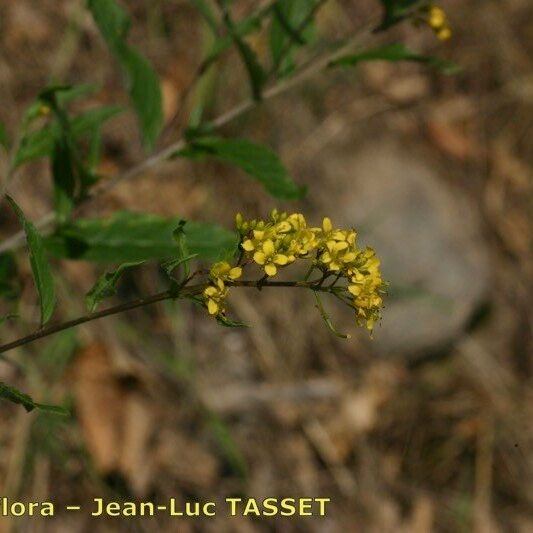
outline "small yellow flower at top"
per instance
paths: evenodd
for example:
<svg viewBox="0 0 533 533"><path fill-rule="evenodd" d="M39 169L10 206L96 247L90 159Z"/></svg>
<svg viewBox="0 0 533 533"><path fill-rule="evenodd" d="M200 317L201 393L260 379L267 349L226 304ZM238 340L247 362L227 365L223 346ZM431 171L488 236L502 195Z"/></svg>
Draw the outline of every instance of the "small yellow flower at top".
<svg viewBox="0 0 533 533"><path fill-rule="evenodd" d="M277 253L274 244L272 240L268 239L262 243L259 249L254 253L253 258L255 262L263 267L267 276L275 276L277 273L277 265L282 266L287 265L290 259L284 254Z"/></svg>
<svg viewBox="0 0 533 533"><path fill-rule="evenodd" d="M429 8L428 19L428 23L432 28L437 29L442 28L446 23L446 15L443 9L437 6L432 6Z"/></svg>
<svg viewBox="0 0 533 533"><path fill-rule="evenodd" d="M210 272L210 277L214 280L220 279L224 281L232 281L238 279L242 274L242 268L239 266L233 267L226 261L221 261L212 265Z"/></svg>
<svg viewBox="0 0 533 533"><path fill-rule="evenodd" d="M427 23L434 31L436 35L439 40L446 40L450 38L452 34L445 11L437 5L432 5L427 8Z"/></svg>

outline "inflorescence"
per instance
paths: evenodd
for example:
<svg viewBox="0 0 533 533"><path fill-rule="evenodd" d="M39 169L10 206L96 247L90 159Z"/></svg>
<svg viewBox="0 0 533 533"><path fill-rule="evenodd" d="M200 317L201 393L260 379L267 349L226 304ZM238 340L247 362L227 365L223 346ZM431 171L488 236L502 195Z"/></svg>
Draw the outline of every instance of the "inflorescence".
<svg viewBox="0 0 533 533"><path fill-rule="evenodd" d="M447 40L453 35L445 11L437 5L432 4L426 8L425 7L424 20L433 30L439 40Z"/></svg>
<svg viewBox="0 0 533 533"><path fill-rule="evenodd" d="M355 310L356 324L366 326L371 332L380 318L386 284L381 277L379 260L372 248L358 248L356 230L335 228L329 218L323 218L322 227L309 227L303 215L299 213L287 214L273 210L268 220L244 220L241 214L236 215L236 226L240 236L239 248L240 252L239 258L233 266L226 260L213 264L209 272L209 284L203 293L203 301L210 315L225 320L225 302L229 287L237 282L246 267L256 264L265 274L258 282L258 286L279 274L281 270L300 260L309 260L309 268L306 280L308 288L317 292L329 292L346 303ZM307 281L313 273L321 275L314 281Z"/></svg>

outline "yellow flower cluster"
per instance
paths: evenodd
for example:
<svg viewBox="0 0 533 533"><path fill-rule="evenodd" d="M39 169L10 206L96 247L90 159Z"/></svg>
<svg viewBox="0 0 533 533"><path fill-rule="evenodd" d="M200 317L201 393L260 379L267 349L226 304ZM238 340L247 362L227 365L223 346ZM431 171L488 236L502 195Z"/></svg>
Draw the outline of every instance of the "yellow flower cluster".
<svg viewBox="0 0 533 533"><path fill-rule="evenodd" d="M238 266L233 267L226 261L221 261L212 265L209 274L210 281L209 285L203 292L204 298L209 314L214 315L225 315L225 300L228 290L224 283L228 281L233 281L242 276L242 268Z"/></svg>
<svg viewBox="0 0 533 533"><path fill-rule="evenodd" d="M447 40L451 37L452 33L445 11L441 8L435 5L430 5L427 9L427 24L432 28L436 35L438 39L443 40Z"/></svg>
<svg viewBox="0 0 533 533"><path fill-rule="evenodd" d="M204 292L204 300L209 313L218 317L223 317L225 312L224 301L228 292L225 283L237 280L242 274L243 267L250 264L257 264L264 272L264 280L277 275L280 270L300 259L308 259L312 262L310 271L318 271L321 275L320 279L310 282L310 289L331 292L356 310L356 322L372 330L375 324L379 320L385 284L381 277L379 260L371 248L360 249L357 244L357 235L353 229L336 229L329 218L324 218L321 227L309 227L303 215L299 213L287 214L273 210L268 220L244 220L241 214L236 215L236 226L241 236L240 244L241 254L238 265L233 267L226 261L216 263L210 268L210 283ZM327 278L333 278L332 283Z"/></svg>

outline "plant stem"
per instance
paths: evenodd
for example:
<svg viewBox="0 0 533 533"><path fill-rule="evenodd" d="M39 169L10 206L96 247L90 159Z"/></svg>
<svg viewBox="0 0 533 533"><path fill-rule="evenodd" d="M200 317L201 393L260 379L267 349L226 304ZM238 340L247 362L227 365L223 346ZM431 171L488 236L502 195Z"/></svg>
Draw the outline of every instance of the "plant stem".
<svg viewBox="0 0 533 533"><path fill-rule="evenodd" d="M373 22L363 28L344 45L315 58L305 65L290 78L279 81L263 92L262 101L268 100L286 92L322 71L327 69L332 62L346 54L370 35L374 26ZM133 178L143 174L169 159L186 146L186 138L181 138L133 167L96 187L85 196L82 202L78 204L77 208L92 201L101 194L111 189L119 183ZM242 115L256 106L258 104L252 98L244 101L212 120L210 124L214 129L218 129ZM0 244L0 252L14 249L24 242L25 236L24 231L20 231ZM39 230L46 228L55 218L53 213L48 213L34 223Z"/></svg>
<svg viewBox="0 0 533 533"><path fill-rule="evenodd" d="M165 291L143 298L121 304L67 321L42 328L31 334L6 344L0 346L0 354L21 346L32 343L37 340L74 327L106 317L167 300L188 298L202 293L207 284L204 283L183 287L176 291ZM260 289L264 287L281 287L304 288L322 292L331 292L329 288L316 287L317 281L274 281L252 280L239 280L225 283L229 287L239 287Z"/></svg>

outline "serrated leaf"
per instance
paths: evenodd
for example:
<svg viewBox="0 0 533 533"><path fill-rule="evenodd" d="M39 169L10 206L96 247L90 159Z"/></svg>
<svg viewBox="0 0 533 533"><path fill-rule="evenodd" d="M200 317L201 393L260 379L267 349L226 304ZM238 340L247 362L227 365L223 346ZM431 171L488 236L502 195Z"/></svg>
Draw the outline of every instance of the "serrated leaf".
<svg viewBox="0 0 533 533"><path fill-rule="evenodd" d="M126 41L129 32L130 20L125 11L113 0L89 0L88 5L94 20L110 50L126 73L128 91L138 118L146 147L153 148L163 124L162 95L158 77L151 65L136 49L128 45Z"/></svg>
<svg viewBox="0 0 533 533"><path fill-rule="evenodd" d="M22 405L27 412L31 412L32 410L37 409L54 414L65 415L69 414L67 410L59 406L48 405L35 402L30 396L0 381L0 397L18 405Z"/></svg>
<svg viewBox="0 0 533 533"><path fill-rule="evenodd" d="M186 157L203 157L207 156L215 158L240 168L259 181L272 196L282 199L298 199L304 196L305 189L295 184L277 155L268 147L240 139L230 139L212 136L196 138L191 142L189 148L177 154Z"/></svg>
<svg viewBox="0 0 533 533"><path fill-rule="evenodd" d="M423 55L419 54L400 43L395 43L349 55L340 58L331 63L330 66L345 67L350 67L355 66L360 62L380 60L391 62L410 61L428 65L446 74L453 74L460 71L460 67L454 63L436 57Z"/></svg>
<svg viewBox="0 0 533 533"><path fill-rule="evenodd" d="M54 145L54 141L60 134L61 130L57 120L50 121L50 123L39 129L26 134L23 139L15 157L14 164L14 168L22 164L41 157L47 157L51 155ZM74 140L78 140L86 135L91 134L95 129L100 127L103 123L124 110L123 106L105 106L81 113L71 118L71 129Z"/></svg>
<svg viewBox="0 0 533 533"><path fill-rule="evenodd" d="M41 236L35 227L25 216L21 209L11 197L6 195L6 199L11 206L20 222L26 235L26 239L30 257L30 262L37 291L39 296L41 315L41 324L44 325L50 318L54 310L56 301L53 276L47 259L43 241Z"/></svg>
<svg viewBox="0 0 533 533"><path fill-rule="evenodd" d="M166 218L150 214L123 211L105 219L79 219L60 228L46 240L47 249L54 257L77 259L99 262L116 263L131 262L155 259L167 259L176 253L176 243L173 237L173 232L181 219L177 217ZM189 251L203 259L216 259L225 254L237 250L237 235L217 225L204 222L188 221L185 230Z"/></svg>
<svg viewBox="0 0 533 533"><path fill-rule="evenodd" d="M93 312L101 301L116 294L116 285L124 273L125 272L143 264L146 261L139 261L135 262L123 263L114 271L104 273L97 281L90 291L86 294L86 300L87 306L90 312Z"/></svg>

